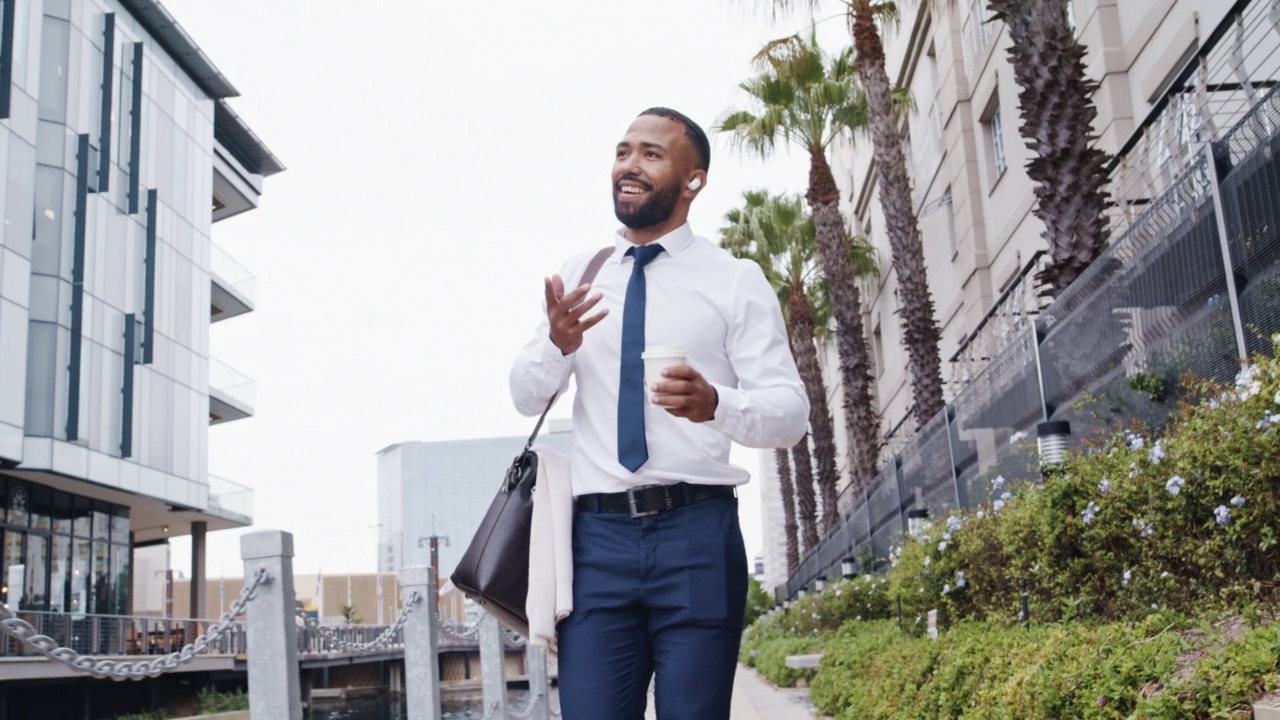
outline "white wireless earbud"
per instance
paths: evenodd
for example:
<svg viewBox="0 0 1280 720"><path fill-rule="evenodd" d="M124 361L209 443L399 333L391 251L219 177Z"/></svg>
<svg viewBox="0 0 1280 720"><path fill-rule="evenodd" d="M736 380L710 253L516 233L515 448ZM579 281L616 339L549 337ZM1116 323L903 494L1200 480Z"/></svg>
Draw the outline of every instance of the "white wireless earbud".
<svg viewBox="0 0 1280 720"><path fill-rule="evenodd" d="M692 190L696 190L701 187L702 182L700 178L696 177L688 183L688 189Z"/></svg>

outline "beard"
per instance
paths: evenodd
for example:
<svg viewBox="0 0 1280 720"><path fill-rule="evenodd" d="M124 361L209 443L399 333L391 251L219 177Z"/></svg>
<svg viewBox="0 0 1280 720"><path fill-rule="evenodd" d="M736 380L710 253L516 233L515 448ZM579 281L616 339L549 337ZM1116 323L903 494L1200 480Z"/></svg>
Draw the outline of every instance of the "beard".
<svg viewBox="0 0 1280 720"><path fill-rule="evenodd" d="M657 189L650 189L648 199L641 204L628 208L624 207L620 201L623 195L615 186L614 195L615 216L627 227L634 230L648 228L663 223L671 217L678 202L680 193L680 186L677 181L666 187Z"/></svg>

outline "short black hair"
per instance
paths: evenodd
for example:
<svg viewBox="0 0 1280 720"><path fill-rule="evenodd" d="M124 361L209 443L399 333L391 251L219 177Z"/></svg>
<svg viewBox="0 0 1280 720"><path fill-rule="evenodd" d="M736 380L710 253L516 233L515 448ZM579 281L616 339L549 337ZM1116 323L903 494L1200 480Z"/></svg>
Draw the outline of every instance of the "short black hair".
<svg viewBox="0 0 1280 720"><path fill-rule="evenodd" d="M710 154L710 145L707 135L699 125L687 116L673 109L662 107L653 107L643 111L640 116L651 115L661 117L680 123L684 127L686 136L693 144L699 155L699 168L705 172L709 170Z"/></svg>

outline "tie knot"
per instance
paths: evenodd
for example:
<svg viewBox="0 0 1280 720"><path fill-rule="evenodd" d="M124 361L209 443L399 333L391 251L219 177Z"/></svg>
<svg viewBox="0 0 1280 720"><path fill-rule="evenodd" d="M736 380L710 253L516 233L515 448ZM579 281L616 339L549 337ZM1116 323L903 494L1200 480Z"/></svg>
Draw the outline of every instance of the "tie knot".
<svg viewBox="0 0 1280 720"><path fill-rule="evenodd" d="M638 267L643 267L653 260L663 251L663 247L659 244L647 244L649 245L636 246L629 249L626 254L633 256L635 262Z"/></svg>

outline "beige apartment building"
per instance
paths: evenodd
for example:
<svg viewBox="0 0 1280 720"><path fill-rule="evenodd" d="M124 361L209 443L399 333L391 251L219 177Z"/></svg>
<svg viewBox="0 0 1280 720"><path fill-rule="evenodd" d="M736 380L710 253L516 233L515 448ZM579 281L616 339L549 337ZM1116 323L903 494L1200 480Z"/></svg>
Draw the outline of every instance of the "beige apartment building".
<svg viewBox="0 0 1280 720"><path fill-rule="evenodd" d="M1008 55L1010 40L1002 22L989 22L984 0L940 0L936 3L901 3L902 23L884 37L889 79L910 89L917 108L904 124L905 148L923 240L928 278L942 335L941 354L948 401L963 387L963 378L948 362L1044 244L1040 222L1033 214L1033 188L1024 170L1030 153L1019 134L1018 90ZM1095 96L1098 113L1095 130L1102 149L1113 154L1123 146L1208 34L1226 17L1234 4L1223 0L1071 0L1069 7L1079 37L1087 49L1087 72L1102 84ZM843 209L853 231L867 235L878 252L883 270L879 282L866 289L866 325L871 336L877 401L890 452L914 433L910 379L899 327L897 289L874 172L870 138L860 137L836 146L831 158L842 193ZM773 452L761 453L767 588L786 580L782 513ZM838 457L844 463L844 432L835 349L826 351L826 378L837 427ZM1037 302L1028 291L1026 302Z"/></svg>

